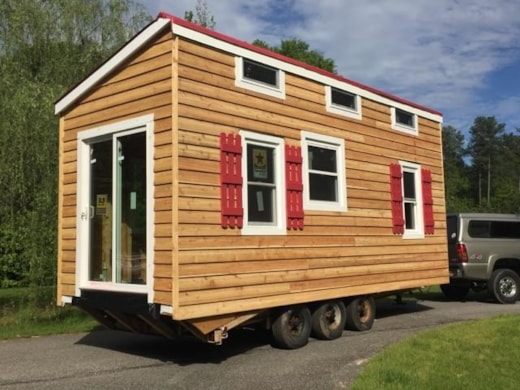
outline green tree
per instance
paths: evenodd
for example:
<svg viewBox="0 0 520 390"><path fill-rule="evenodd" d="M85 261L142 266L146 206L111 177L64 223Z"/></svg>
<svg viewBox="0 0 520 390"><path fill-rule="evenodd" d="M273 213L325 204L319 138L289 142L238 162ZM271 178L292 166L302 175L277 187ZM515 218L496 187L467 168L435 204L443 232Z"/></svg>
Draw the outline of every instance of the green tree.
<svg viewBox="0 0 520 390"><path fill-rule="evenodd" d="M516 213L520 212L520 135L512 133L508 133L499 138L495 162L495 172L498 172L494 180L492 204L491 210L498 212Z"/></svg>
<svg viewBox="0 0 520 390"><path fill-rule="evenodd" d="M454 212L469 211L471 208L471 201L469 196L470 192L470 184L468 176L468 167L464 160L466 153L464 135L452 126L444 126L442 129L442 139L445 188L446 206L448 212Z"/></svg>
<svg viewBox="0 0 520 390"><path fill-rule="evenodd" d="M500 136L504 133L505 127L505 123L497 123L495 116L486 117L480 116L475 119L470 131L470 138L468 148L469 154L472 159L473 174L476 178L476 182L478 186L477 193L478 205L483 206L482 198L483 184L485 181L486 189L486 206L490 208L491 202L492 174L492 163L498 152Z"/></svg>
<svg viewBox="0 0 520 390"><path fill-rule="evenodd" d="M195 13L191 10L185 12L184 19L210 29L215 29L216 23L214 17L210 12L207 4L205 0L197 0L197 4L195 8Z"/></svg>
<svg viewBox="0 0 520 390"><path fill-rule="evenodd" d="M127 0L1 0L0 5L0 190L2 194L0 198L0 286L25 285L47 285L53 283L55 277L57 205L58 122L53 110L54 99L78 81L152 19L142 6Z"/></svg>
<svg viewBox="0 0 520 390"><path fill-rule="evenodd" d="M309 44L301 39L294 38L287 40L282 40L279 46L271 46L264 41L258 39L253 42L254 45L268 49L275 52L298 60L306 63L334 73L336 72L335 60L326 57L319 51L310 49Z"/></svg>

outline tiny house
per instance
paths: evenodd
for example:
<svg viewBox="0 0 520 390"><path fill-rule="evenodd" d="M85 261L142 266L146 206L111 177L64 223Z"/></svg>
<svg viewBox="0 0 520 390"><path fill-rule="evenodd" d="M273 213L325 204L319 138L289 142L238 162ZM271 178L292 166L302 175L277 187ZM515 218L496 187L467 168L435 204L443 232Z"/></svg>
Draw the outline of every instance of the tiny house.
<svg viewBox="0 0 520 390"><path fill-rule="evenodd" d="M360 330L371 328L374 317L374 296L448 282L443 166L441 136L442 115L437 111L162 13L109 59L56 101L55 111L59 118L59 162L58 304L76 304L109 328L174 337L187 333L219 345L233 327L257 322L271 329L277 345L292 349L304 345L311 333L324 340L339 337L344 327Z"/></svg>

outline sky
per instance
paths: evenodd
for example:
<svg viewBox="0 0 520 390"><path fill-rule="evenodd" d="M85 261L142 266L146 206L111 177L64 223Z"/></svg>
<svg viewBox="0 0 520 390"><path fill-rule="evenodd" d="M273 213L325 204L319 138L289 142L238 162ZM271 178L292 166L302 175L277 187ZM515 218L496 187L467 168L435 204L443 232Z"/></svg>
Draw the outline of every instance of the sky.
<svg viewBox="0 0 520 390"><path fill-rule="evenodd" d="M311 48L334 60L339 74L347 78L442 112L444 125L450 125L461 131L468 139L469 130L476 116L493 116L511 132L520 127L520 0L273 0L205 0L208 8L216 23L215 30L240 40L249 42L260 39L277 46L282 39L298 38L308 42ZM161 10L183 18L185 10L195 10L197 0L140 0L155 18Z"/></svg>

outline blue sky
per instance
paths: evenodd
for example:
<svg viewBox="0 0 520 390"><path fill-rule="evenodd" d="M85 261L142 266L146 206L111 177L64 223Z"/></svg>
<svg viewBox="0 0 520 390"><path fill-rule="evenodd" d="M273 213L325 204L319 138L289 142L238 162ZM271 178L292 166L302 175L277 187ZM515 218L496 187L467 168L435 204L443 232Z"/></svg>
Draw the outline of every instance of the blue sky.
<svg viewBox="0 0 520 390"><path fill-rule="evenodd" d="M215 30L241 40L250 42L258 38L276 45L282 39L299 38L309 43L312 48L335 60L338 73L348 78L443 112L445 125L452 125L466 135L476 116L495 116L510 132L520 127L520 0L372 0L365 1L347 0L262 0L254 2L247 0L205 0L216 22ZM162 11L183 17L186 10L195 10L197 0L141 0L153 17Z"/></svg>

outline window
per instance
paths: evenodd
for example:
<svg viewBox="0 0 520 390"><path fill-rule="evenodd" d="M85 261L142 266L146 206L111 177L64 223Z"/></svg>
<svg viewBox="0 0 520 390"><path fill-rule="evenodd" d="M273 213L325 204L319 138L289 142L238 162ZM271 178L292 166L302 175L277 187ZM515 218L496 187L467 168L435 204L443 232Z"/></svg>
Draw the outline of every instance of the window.
<svg viewBox="0 0 520 390"><path fill-rule="evenodd" d="M285 192L283 188L284 178L283 151L283 142L280 138L253 133L241 130L242 144L245 155L242 159L242 170L244 177L243 195L245 208L243 234L285 234Z"/></svg>
<svg viewBox="0 0 520 390"><path fill-rule="evenodd" d="M404 224L404 233L403 238L419 238L424 237L422 201L421 176L420 166L407 162L400 162L402 174L402 181L401 183L402 189Z"/></svg>
<svg viewBox="0 0 520 390"><path fill-rule="evenodd" d="M392 128L401 131L411 134L416 135L418 134L417 119L417 115L407 111L392 107L391 116L392 114Z"/></svg>
<svg viewBox="0 0 520 390"><path fill-rule="evenodd" d="M342 211L346 211L346 192L344 160L345 160L345 153L344 140L337 138L306 132L302 132L303 173L304 181L304 209L315 210Z"/></svg>
<svg viewBox="0 0 520 390"><path fill-rule="evenodd" d="M485 221L473 220L469 222L468 229L468 233L470 237L477 238L509 238L516 239L520 238L520 223L512 221Z"/></svg>
<svg viewBox="0 0 520 390"><path fill-rule="evenodd" d="M326 102L326 108L328 112L350 117L357 119L361 119L361 101L360 96L340 89L329 86L325 86Z"/></svg>
<svg viewBox="0 0 520 390"><path fill-rule="evenodd" d="M277 78L278 70L274 68L246 59L243 59L243 77L247 79L252 80L270 85L278 88L278 82Z"/></svg>
<svg viewBox="0 0 520 390"><path fill-rule="evenodd" d="M276 97L281 98L285 98L285 75L283 71L272 66L253 60L240 57L235 57L235 85L244 88Z"/></svg>
<svg viewBox="0 0 520 390"><path fill-rule="evenodd" d="M81 288L140 293L150 293L153 283L153 173L153 115L146 115L141 117L79 132L78 137L78 209L77 228L78 236L77 257L78 281L77 286Z"/></svg>

